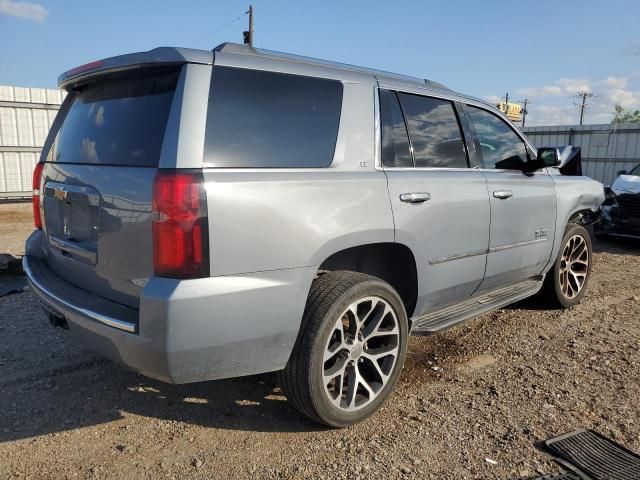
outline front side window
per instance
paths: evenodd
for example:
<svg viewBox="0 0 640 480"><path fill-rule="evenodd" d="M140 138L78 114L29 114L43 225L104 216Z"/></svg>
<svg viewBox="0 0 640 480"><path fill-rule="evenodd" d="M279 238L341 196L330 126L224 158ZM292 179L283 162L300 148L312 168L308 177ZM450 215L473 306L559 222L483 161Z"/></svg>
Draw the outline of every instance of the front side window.
<svg viewBox="0 0 640 480"><path fill-rule="evenodd" d="M468 168L467 157L459 124L452 101L403 93L398 93L406 121L413 150L415 167Z"/></svg>
<svg viewBox="0 0 640 480"><path fill-rule="evenodd" d="M380 104L381 132L381 140L382 148L381 154L383 167L413 167L413 160L411 155L408 137L406 127L398 101L396 93L388 90L379 90Z"/></svg>
<svg viewBox="0 0 640 480"><path fill-rule="evenodd" d="M523 163L527 161L527 153L524 141L501 119L497 116L485 110L471 106L467 106L470 118L477 134L481 154L485 169L495 169L508 168L520 159Z"/></svg>
<svg viewBox="0 0 640 480"><path fill-rule="evenodd" d="M333 160L341 112L343 88L341 81L272 72L226 67L214 67L211 83L205 140L205 167L245 168L275 168L328 167Z"/></svg>

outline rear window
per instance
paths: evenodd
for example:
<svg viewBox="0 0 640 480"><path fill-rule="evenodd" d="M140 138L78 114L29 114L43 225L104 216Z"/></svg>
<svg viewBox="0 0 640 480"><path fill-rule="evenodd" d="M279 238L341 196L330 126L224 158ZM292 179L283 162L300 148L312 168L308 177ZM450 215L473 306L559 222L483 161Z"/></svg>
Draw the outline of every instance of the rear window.
<svg viewBox="0 0 640 480"><path fill-rule="evenodd" d="M111 78L91 83L70 94L70 105L46 161L65 163L144 166L157 166L170 110L179 74L179 70L163 71L152 70Z"/></svg>
<svg viewBox="0 0 640 480"><path fill-rule="evenodd" d="M327 79L227 67L214 67L213 71L207 119L205 166L235 168L277 168L328 167L333 159L339 125L343 88L341 82Z"/></svg>

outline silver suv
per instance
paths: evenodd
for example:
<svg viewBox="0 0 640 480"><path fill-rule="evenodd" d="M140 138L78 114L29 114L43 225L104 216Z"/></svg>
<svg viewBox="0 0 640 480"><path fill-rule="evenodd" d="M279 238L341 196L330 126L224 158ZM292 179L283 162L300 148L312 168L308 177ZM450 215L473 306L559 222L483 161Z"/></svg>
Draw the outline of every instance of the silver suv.
<svg viewBox="0 0 640 480"><path fill-rule="evenodd" d="M596 219L604 194L602 185L588 178L559 175L556 149L537 149L492 106L431 81L224 43L212 52L165 48L97 61L62 74L59 82L69 93L55 121L34 174L34 212L36 229L28 240L23 266L52 323L66 328L100 352L150 377L177 384L277 371L285 394L296 408L318 422L341 428L374 414L389 395L401 372L409 334L432 334L479 315L543 291L547 300L565 308L577 304L584 295L591 270L591 242L583 225Z"/></svg>

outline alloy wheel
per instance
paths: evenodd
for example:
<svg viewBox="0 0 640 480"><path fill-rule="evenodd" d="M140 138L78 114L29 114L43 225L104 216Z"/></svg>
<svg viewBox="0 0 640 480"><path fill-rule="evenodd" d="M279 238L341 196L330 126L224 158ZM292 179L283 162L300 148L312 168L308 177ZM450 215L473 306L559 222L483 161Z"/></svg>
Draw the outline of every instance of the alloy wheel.
<svg viewBox="0 0 640 480"><path fill-rule="evenodd" d="M388 381L398 360L400 332L396 313L389 303L380 297L364 297L351 304L336 321L326 343L323 359L323 383L325 392L332 404L345 411L353 411L361 409L373 401L380 393Z"/></svg>
<svg viewBox="0 0 640 480"><path fill-rule="evenodd" d="M582 235L573 235L566 243L562 253L559 271L559 278L562 295L568 299L572 299L579 295L586 281L590 263L589 253L586 241Z"/></svg>

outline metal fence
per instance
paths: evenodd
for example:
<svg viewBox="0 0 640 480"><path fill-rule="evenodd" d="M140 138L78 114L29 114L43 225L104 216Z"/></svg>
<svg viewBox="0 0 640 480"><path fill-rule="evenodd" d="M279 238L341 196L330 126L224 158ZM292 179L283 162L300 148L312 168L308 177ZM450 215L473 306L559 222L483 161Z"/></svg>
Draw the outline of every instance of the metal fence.
<svg viewBox="0 0 640 480"><path fill-rule="evenodd" d="M567 145L579 146L582 150L583 173L607 185L611 184L620 170L629 170L640 163L640 124L635 124L564 126L525 127L523 131L536 147Z"/></svg>
<svg viewBox="0 0 640 480"><path fill-rule="evenodd" d="M32 187L32 171L37 161L49 130L66 93L58 89L50 89L7 86L0 86L0 198L31 196Z"/></svg>
<svg viewBox="0 0 640 480"><path fill-rule="evenodd" d="M8 86L0 86L0 198L30 196L32 171L38 159L48 132L65 95L63 91L55 89L32 88ZM610 184L615 178L618 171L631 169L640 162L640 124L620 124L614 125L558 126L525 127L524 132L536 146L574 145L582 147L583 170L585 174L606 184Z"/></svg>

